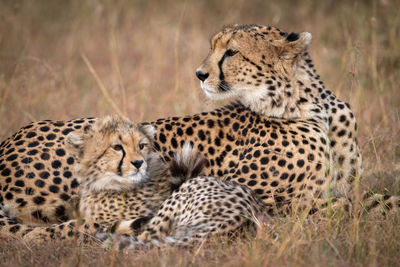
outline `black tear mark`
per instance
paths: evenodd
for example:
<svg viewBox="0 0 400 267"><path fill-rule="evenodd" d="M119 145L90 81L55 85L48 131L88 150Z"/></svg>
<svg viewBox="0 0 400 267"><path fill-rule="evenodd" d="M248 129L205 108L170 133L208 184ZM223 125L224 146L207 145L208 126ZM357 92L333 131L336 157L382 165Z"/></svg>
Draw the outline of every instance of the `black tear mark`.
<svg viewBox="0 0 400 267"><path fill-rule="evenodd" d="M122 167L123 161L125 157L126 153L123 147L122 148L122 152L123 154L121 159L119 163L117 171L118 175L122 176Z"/></svg>

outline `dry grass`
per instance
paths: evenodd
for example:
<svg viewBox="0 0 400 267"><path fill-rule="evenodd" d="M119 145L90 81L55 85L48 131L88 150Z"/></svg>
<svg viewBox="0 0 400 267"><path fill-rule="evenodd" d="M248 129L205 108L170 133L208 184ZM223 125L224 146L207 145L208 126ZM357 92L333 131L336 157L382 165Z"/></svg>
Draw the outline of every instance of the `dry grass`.
<svg viewBox="0 0 400 267"><path fill-rule="evenodd" d="M362 186L380 192L400 193L400 63L400 30L399 1L273 1L192 1L95 0L87 1L33 1L3 0L0 4L0 139L4 139L27 122L43 119L68 119L74 117L99 116L110 113L123 113L137 121L150 120L175 114L182 115L212 108L219 104L208 102L201 92L194 71L209 50L208 38L225 24L238 23L254 23L275 25L289 31L310 31L314 37L311 52L318 70L328 88L352 105L359 122L359 140L363 153L365 173ZM289 265L399 265L400 243L399 218L382 221L349 220L338 215L328 219L314 218L303 221L295 216L284 219L276 227L280 237L276 241L262 234L254 241L244 240L228 245L216 241L195 251L176 250L140 252L127 255L118 255L95 248L91 251L66 244L29 249L20 243L0 243L0 265L57 265L61 263L68 265L163 265L252 265L260 266Z"/></svg>

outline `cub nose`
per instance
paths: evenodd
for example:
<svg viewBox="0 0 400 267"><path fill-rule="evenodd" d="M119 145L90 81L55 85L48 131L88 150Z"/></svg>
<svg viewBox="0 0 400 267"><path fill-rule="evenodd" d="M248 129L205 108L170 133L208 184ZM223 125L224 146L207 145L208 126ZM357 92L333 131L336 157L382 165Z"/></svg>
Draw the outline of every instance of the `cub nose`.
<svg viewBox="0 0 400 267"><path fill-rule="evenodd" d="M140 168L143 163L143 160L136 160L131 162L133 166L135 166L138 170Z"/></svg>
<svg viewBox="0 0 400 267"><path fill-rule="evenodd" d="M199 70L197 72L196 70L196 75L198 78L199 79L204 82L208 77L209 75L209 73L205 73Z"/></svg>

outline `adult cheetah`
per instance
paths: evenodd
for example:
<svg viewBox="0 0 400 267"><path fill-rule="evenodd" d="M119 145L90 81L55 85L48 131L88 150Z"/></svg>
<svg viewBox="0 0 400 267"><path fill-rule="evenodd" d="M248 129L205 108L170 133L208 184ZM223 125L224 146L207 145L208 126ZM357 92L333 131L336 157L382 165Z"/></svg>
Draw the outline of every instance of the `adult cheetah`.
<svg viewBox="0 0 400 267"><path fill-rule="evenodd" d="M294 199L307 200L325 198L330 195L337 196L346 196L351 188L352 181L361 175L361 158L356 138L357 124L348 104L344 103L325 88L316 71L306 50L311 38L310 33L290 34L273 27L253 25L233 25L225 28L212 38L210 52L197 73L206 94L215 100L231 96L239 102L210 111L183 117L172 117L151 122L157 131L154 144L167 161L187 142L194 144L207 159L205 175L214 176L248 186L267 204L279 206L290 204ZM0 200L4 208L12 207L16 216L26 223L46 224L66 221L72 217L72 207L68 200L77 192L79 184L74 173L75 161L65 149L65 136L70 132L84 128L93 123L96 119L80 119L68 121L42 121L27 125L0 145ZM390 198L382 198L384 202L390 203L389 207L398 207L399 203Z"/></svg>

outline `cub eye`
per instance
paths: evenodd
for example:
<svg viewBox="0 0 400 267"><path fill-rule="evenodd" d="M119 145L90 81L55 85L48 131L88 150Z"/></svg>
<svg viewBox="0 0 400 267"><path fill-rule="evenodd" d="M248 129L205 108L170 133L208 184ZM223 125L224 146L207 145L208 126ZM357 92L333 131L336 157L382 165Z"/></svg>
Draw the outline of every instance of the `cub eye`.
<svg viewBox="0 0 400 267"><path fill-rule="evenodd" d="M144 149L144 148L146 144L144 143L139 143L139 148L140 150Z"/></svg>
<svg viewBox="0 0 400 267"><path fill-rule="evenodd" d="M113 145L112 148L116 151L121 151L123 149L122 145L118 144L117 145Z"/></svg>
<svg viewBox="0 0 400 267"><path fill-rule="evenodd" d="M227 51L226 49L225 56L230 57L236 54L237 53L239 52L236 50L228 49Z"/></svg>

